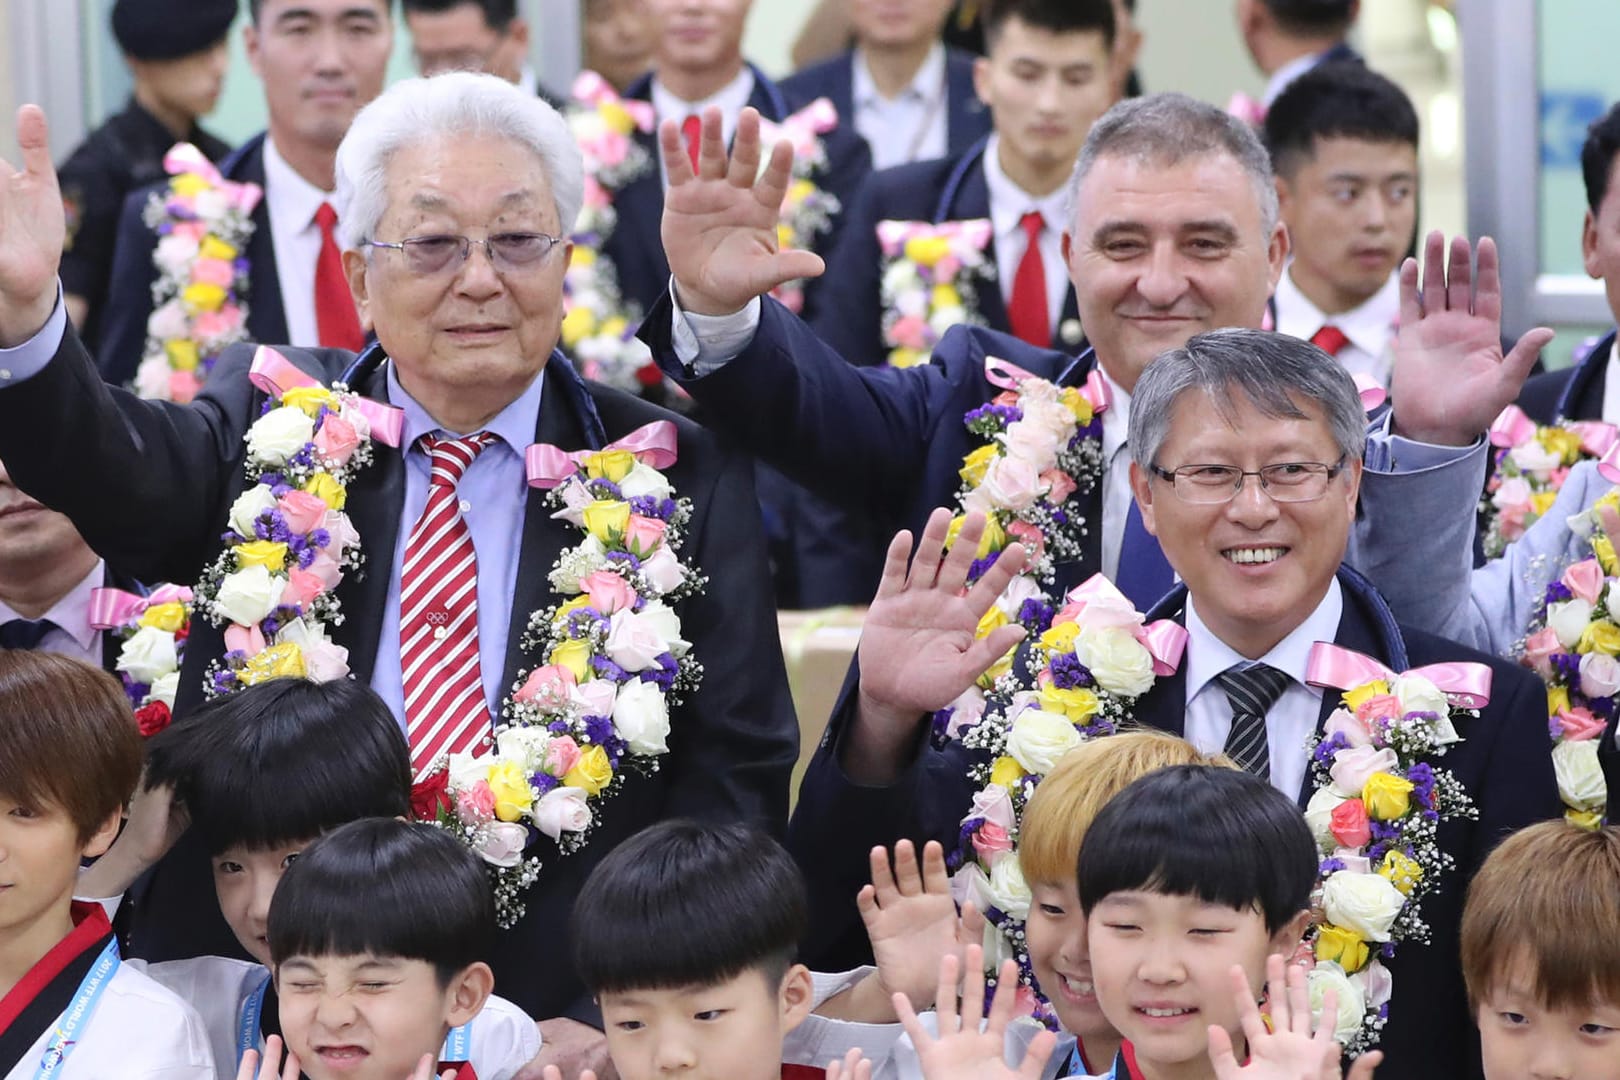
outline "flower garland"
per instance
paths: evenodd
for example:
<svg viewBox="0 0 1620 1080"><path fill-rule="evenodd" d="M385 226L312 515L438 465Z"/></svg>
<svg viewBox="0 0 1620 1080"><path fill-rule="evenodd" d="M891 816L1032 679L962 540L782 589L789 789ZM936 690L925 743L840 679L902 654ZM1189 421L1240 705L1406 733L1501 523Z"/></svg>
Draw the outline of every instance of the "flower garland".
<svg viewBox="0 0 1620 1080"><path fill-rule="evenodd" d="M1460 740L1455 722L1475 717L1488 700L1491 673L1483 664L1445 663L1396 675L1374 659L1322 642L1312 650L1307 681L1315 686L1343 689L1342 705L1325 722L1323 735L1313 737L1311 758L1316 787L1304 813L1324 857L1316 918L1306 938L1315 960L1308 982L1313 1007L1319 1010L1329 987L1337 992L1336 1037L1352 1055L1374 1047L1386 1020L1392 981L1385 964L1399 942L1428 942L1429 931L1420 914L1421 903L1455 862L1437 843L1437 826L1444 821L1478 814L1456 777L1432 763Z"/></svg>
<svg viewBox="0 0 1620 1080"><path fill-rule="evenodd" d="M880 221L876 231L885 264L882 275L883 333L890 367L908 367L927 362L941 337L953 325L985 323L977 308L977 285L995 278L995 266L984 255L993 231L989 218L939 223L892 220Z"/></svg>
<svg viewBox="0 0 1620 1080"><path fill-rule="evenodd" d="M1166 619L1149 625L1112 583L1099 573L1070 592L1063 607L1033 647L1027 662L1035 689L1016 689L1013 677L998 681L981 716L955 735L966 748L986 755L968 774L979 789L962 824L952 891L959 903L971 899L987 919L984 956L986 971L993 976L1005 958L1015 958L1020 968L1020 1010L1054 1023L1049 1007L1036 989L1024 931L1032 897L1016 856L1023 813L1037 786L1069 750L1091 739L1111 735L1129 719L1136 699L1179 666L1187 636L1184 628Z"/></svg>
<svg viewBox="0 0 1620 1080"><path fill-rule="evenodd" d="M231 507L224 550L205 570L196 587L196 609L223 631L227 653L210 667L205 692L211 697L280 676L297 676L325 682L348 674L347 650L331 642L327 630L343 620L334 591L344 573L360 566L359 536L343 510L350 481L372 461L374 440L397 446L403 418L399 410L359 397L338 383L326 389L272 349L259 347L249 377L268 397L261 415L245 433L248 486Z"/></svg>
<svg viewBox="0 0 1620 1080"><path fill-rule="evenodd" d="M1509 405L1492 425L1487 437L1497 450L1492 473L1480 505L1483 552L1487 558L1499 558L1508 544L1520 538L1530 526L1552 506L1572 467L1582 459L1606 457L1620 442L1620 433L1613 426L1593 421L1566 422L1556 426L1538 426L1516 406Z"/></svg>
<svg viewBox="0 0 1620 1080"><path fill-rule="evenodd" d="M691 501L677 498L661 470L674 462L675 429L668 421L658 421L599 451L568 455L548 445L529 448L530 485L551 489L549 499L560 517L584 532L582 542L560 555L549 576L554 590L569 599L533 614L520 644L546 662L521 675L505 705L490 753L454 753L419 786L412 800L416 815L453 831L485 860L493 874L500 925L510 927L525 913L520 893L534 882L542 861L527 853L542 833L566 856L586 844L600 803L622 788L626 772L653 773L668 750L669 712L701 682L702 667L691 653L672 605L701 591L706 580L677 557L691 511Z"/></svg>
<svg viewBox="0 0 1620 1080"><path fill-rule="evenodd" d="M830 100L822 97L778 122L760 119L760 145L770 147L781 141L788 141L793 149L792 179L788 186L780 213L777 236L779 248L811 248L818 236L828 231L841 208L840 199L817 185L816 178L828 167L828 158L822 136L838 127L838 113ZM805 281L801 279L784 283L773 290L772 295L793 313L803 310ZM761 171L768 167L770 154L761 157Z"/></svg>
<svg viewBox="0 0 1620 1080"><path fill-rule="evenodd" d="M170 725L190 623L194 592L187 587L165 584L154 589L145 597L110 587L92 590L90 623L95 629L116 635L122 640L116 665L125 693L130 699L141 736L151 737Z"/></svg>
<svg viewBox="0 0 1620 1080"><path fill-rule="evenodd" d="M148 320L146 345L133 386L139 396L184 403L193 399L224 348L245 338L249 265L243 251L255 228L251 216L263 193L259 185L226 180L195 146L184 142L167 151L163 165L172 178L164 191L150 195L142 220L159 235L153 255L158 277L153 287L154 309Z"/></svg>

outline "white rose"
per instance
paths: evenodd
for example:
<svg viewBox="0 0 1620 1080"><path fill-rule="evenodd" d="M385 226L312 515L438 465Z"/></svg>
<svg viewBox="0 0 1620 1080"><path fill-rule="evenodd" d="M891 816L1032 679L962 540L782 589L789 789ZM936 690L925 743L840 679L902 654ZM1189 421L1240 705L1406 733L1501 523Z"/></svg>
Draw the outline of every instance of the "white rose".
<svg viewBox="0 0 1620 1080"><path fill-rule="evenodd" d="M613 705L612 716L617 733L626 740L632 753L649 755L667 753L667 738L670 728L666 696L653 684L638 680L621 685Z"/></svg>
<svg viewBox="0 0 1620 1080"><path fill-rule="evenodd" d="M531 819L538 830L554 840L560 839L561 832L583 832L592 822L592 812L588 805L586 792L582 789L573 787L560 787L548 792L537 801L531 811Z"/></svg>
<svg viewBox="0 0 1620 1080"><path fill-rule="evenodd" d="M997 972L1006 960L1016 958L1012 945L996 925L986 922L982 939L983 961L986 972ZM1016 860L1004 859L1003 862L1015 862Z"/></svg>
<svg viewBox="0 0 1620 1080"><path fill-rule="evenodd" d="M1329 787L1321 787L1314 793L1308 803L1304 814L1306 822L1321 849L1325 851L1333 849L1336 841L1331 832L1330 824L1332 812L1347 799Z"/></svg>
<svg viewBox="0 0 1620 1080"><path fill-rule="evenodd" d="M520 864L528 833L522 825L514 822L494 822L484 827L477 852L485 861L497 867L508 868Z"/></svg>
<svg viewBox="0 0 1620 1080"><path fill-rule="evenodd" d="M1573 650L1591 619L1593 606L1581 599L1576 598L1565 602L1550 604L1547 610L1547 625L1554 633L1563 647Z"/></svg>
<svg viewBox="0 0 1620 1080"><path fill-rule="evenodd" d="M1008 735L1006 750L1027 772L1042 776L1050 772L1062 756L1083 741L1073 723L1063 716L1037 709L1028 709L1016 718Z"/></svg>
<svg viewBox="0 0 1620 1080"><path fill-rule="evenodd" d="M1377 874L1359 874L1337 871L1329 876L1323 886L1323 910L1329 922L1362 935L1364 939L1382 943L1390 940L1390 928L1404 905L1406 898L1387 878Z"/></svg>
<svg viewBox="0 0 1620 1080"><path fill-rule="evenodd" d="M1100 687L1114 693L1136 698L1146 692L1154 683L1153 660L1147 649L1127 630L1110 627L1086 627L1075 638L1075 654L1091 672Z"/></svg>
<svg viewBox="0 0 1620 1080"><path fill-rule="evenodd" d="M276 634L276 644L297 644L302 654L308 679L317 682L328 682L348 675L347 649L332 642L319 622L301 617L288 623Z"/></svg>
<svg viewBox="0 0 1620 1080"><path fill-rule="evenodd" d="M150 685L158 678L175 670L179 666L174 634L154 627L141 627L124 643L116 664L117 670L126 673L137 682Z"/></svg>
<svg viewBox="0 0 1620 1080"><path fill-rule="evenodd" d="M1380 1008L1391 999L1393 987L1393 979L1387 970L1378 959L1374 958L1368 964L1355 978L1365 987L1365 996L1368 1007L1375 1010Z"/></svg>
<svg viewBox="0 0 1620 1080"><path fill-rule="evenodd" d="M1491 504L1498 509L1505 509L1529 503L1532 492L1528 483L1523 477L1513 477L1504 481L1491 497Z"/></svg>
<svg viewBox="0 0 1620 1080"><path fill-rule="evenodd" d="M899 289L893 293L896 312L902 317L925 318L928 314L929 293L917 288L908 287Z"/></svg>
<svg viewBox="0 0 1620 1080"><path fill-rule="evenodd" d="M283 589L283 582L262 565L256 565L225 575L214 603L219 612L230 621L246 626L256 625L276 608Z"/></svg>
<svg viewBox="0 0 1620 1080"><path fill-rule="evenodd" d="M270 411L252 425L246 435L250 454L260 462L274 466L281 465L313 439L314 427L313 420L300 409L288 405Z"/></svg>
<svg viewBox="0 0 1620 1080"><path fill-rule="evenodd" d="M190 336L190 320L181 301L177 297L158 307L149 318L147 327L148 335L161 341L177 338L185 338ZM159 243L160 250L163 243L173 237L167 237ZM167 368L167 359L165 355L163 365Z"/></svg>
<svg viewBox="0 0 1620 1080"><path fill-rule="evenodd" d="M161 676L153 681L150 685L149 696L151 700L161 701L172 709L177 695L179 678L179 673L177 669Z"/></svg>
<svg viewBox="0 0 1620 1080"><path fill-rule="evenodd" d="M1536 439L1532 439L1524 444L1509 451L1509 456L1522 472L1549 472L1559 467L1562 463L1561 457L1546 448Z"/></svg>
<svg viewBox="0 0 1620 1080"><path fill-rule="evenodd" d="M679 618L671 607L660 602L649 601L637 615L638 619L651 628L668 644L670 653L678 658L684 656L690 649L691 643L680 637L681 624Z"/></svg>
<svg viewBox="0 0 1620 1080"><path fill-rule="evenodd" d="M278 502L268 486L258 484L240 494L232 505L229 516L230 527L238 534L250 540L256 538L255 523L261 514L275 508Z"/></svg>
<svg viewBox="0 0 1620 1080"><path fill-rule="evenodd" d="M518 763L525 772L535 772L543 758L551 735L544 729L513 725L502 730L496 736L496 751L499 757Z"/></svg>
<svg viewBox="0 0 1620 1080"><path fill-rule="evenodd" d="M670 498L674 491L666 478L658 471L638 461L618 484L624 498L651 497L662 499Z"/></svg>
<svg viewBox="0 0 1620 1080"><path fill-rule="evenodd" d="M487 780L490 758L486 756L476 756L469 752L457 752L449 755L447 763L447 778L450 787L457 790L464 790L473 786L479 782Z"/></svg>
<svg viewBox="0 0 1620 1080"><path fill-rule="evenodd" d="M1605 781L1598 759L1599 740L1562 741L1553 748L1552 755L1560 796L1567 805L1583 810L1594 810L1604 806L1607 794Z"/></svg>
<svg viewBox="0 0 1620 1080"><path fill-rule="evenodd" d="M641 571L653 588L660 594L665 594L680 586L685 579L685 570L676 557L666 546L660 546L649 558L642 560Z"/></svg>
<svg viewBox="0 0 1620 1080"><path fill-rule="evenodd" d="M989 899L996 908L1011 917L1022 920L1028 917L1031 901L1031 892L1024 878L1017 859L1003 858L996 862L989 875Z"/></svg>
<svg viewBox="0 0 1620 1080"><path fill-rule="evenodd" d="M1017 512L1029 508L1050 486L1039 479L1036 467L1023 458L1009 455L996 458L986 470L980 489L998 506Z"/></svg>
<svg viewBox="0 0 1620 1080"><path fill-rule="evenodd" d="M171 233L158 240L153 257L155 263L163 274L177 277L187 275L191 261L195 259L199 250L199 245L196 239L184 233Z"/></svg>
<svg viewBox="0 0 1620 1080"><path fill-rule="evenodd" d="M904 261L898 260L890 264L883 276L882 287L885 293L896 295L915 288L920 285L921 280L914 264Z"/></svg>
<svg viewBox="0 0 1620 1080"><path fill-rule="evenodd" d="M1615 696L1620 690L1620 661L1604 653L1595 651L1582 656L1579 663L1580 691L1589 698Z"/></svg>
<svg viewBox="0 0 1620 1080"><path fill-rule="evenodd" d="M1335 1039L1342 1043L1354 1036L1360 1028L1365 1016L1364 991L1335 964L1327 962L1318 962L1308 974L1307 984L1310 1006L1317 1025L1321 1023L1326 994L1330 989L1336 993L1336 1017L1334 1021Z"/></svg>
<svg viewBox="0 0 1620 1080"><path fill-rule="evenodd" d="M1399 700L1403 713L1426 712L1442 717L1449 715L1450 705L1443 692L1430 681L1420 676L1404 674L1397 677L1391 685L1391 693Z"/></svg>
<svg viewBox="0 0 1620 1080"><path fill-rule="evenodd" d="M644 619L628 609L622 609L612 615L605 647L606 654L612 662L632 673L658 667L658 657L669 649L669 642L658 630L656 623Z"/></svg>
<svg viewBox="0 0 1620 1080"><path fill-rule="evenodd" d="M937 336L942 336L950 329L967 321L967 313L964 307L956 305L935 309L929 317L928 322L930 330Z"/></svg>
<svg viewBox="0 0 1620 1080"><path fill-rule="evenodd" d="M1007 454L1024 459L1039 471L1043 471L1051 466L1060 447L1060 437L1048 429L1029 421L1019 420L1010 424L1002 437Z"/></svg>
<svg viewBox="0 0 1620 1080"><path fill-rule="evenodd" d="M223 215L228 208L228 204L224 192L214 188L209 188L195 194L193 209L198 218L205 221L213 220Z"/></svg>
<svg viewBox="0 0 1620 1080"><path fill-rule="evenodd" d="M134 380L134 389L139 397L150 400L171 400L170 374L171 369L165 353L158 353L146 355L139 364Z"/></svg>

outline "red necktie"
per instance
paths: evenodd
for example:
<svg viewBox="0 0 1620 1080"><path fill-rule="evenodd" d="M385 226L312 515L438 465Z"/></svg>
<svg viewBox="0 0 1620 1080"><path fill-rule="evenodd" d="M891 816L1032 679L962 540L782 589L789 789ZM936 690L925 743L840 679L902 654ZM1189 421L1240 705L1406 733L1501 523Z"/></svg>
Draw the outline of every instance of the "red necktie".
<svg viewBox="0 0 1620 1080"><path fill-rule="evenodd" d="M402 680L407 733L414 773L420 779L440 754L473 750L492 727L479 662L475 548L457 496L457 485L472 462L496 437L488 432L457 439L424 436L421 441L430 458L430 484L426 507L409 534L401 576L400 607Z"/></svg>
<svg viewBox="0 0 1620 1080"><path fill-rule="evenodd" d="M685 147L694 172L698 171L701 129L701 118L696 114L691 114L684 119L681 130Z"/></svg>
<svg viewBox="0 0 1620 1080"><path fill-rule="evenodd" d="M340 251L333 232L337 217L332 205L323 202L317 211L314 219L321 232L321 246L316 268L314 295L318 337L320 346L342 348L358 352L364 347L364 338L349 287L344 273Z"/></svg>
<svg viewBox="0 0 1620 1080"><path fill-rule="evenodd" d="M1009 306L1009 322L1014 335L1032 345L1044 348L1051 346L1051 324L1044 262L1039 243L1044 221L1039 211L1030 211L1021 218L1020 223L1028 238L1026 250L1016 271Z"/></svg>
<svg viewBox="0 0 1620 1080"><path fill-rule="evenodd" d="M1325 325L1310 338L1311 343L1317 346L1330 355L1336 357L1350 339L1337 327L1330 325Z"/></svg>

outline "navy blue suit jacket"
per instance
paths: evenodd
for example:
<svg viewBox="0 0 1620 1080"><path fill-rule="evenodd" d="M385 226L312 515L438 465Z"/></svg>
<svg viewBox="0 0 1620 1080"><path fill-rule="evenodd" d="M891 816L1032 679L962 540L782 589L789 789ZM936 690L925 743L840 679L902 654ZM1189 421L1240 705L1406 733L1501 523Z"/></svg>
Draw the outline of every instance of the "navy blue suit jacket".
<svg viewBox="0 0 1620 1080"><path fill-rule="evenodd" d="M947 47L945 92L947 156L954 157L964 152L992 129L988 110L978 98L973 83L973 55L963 50ZM852 130L855 107L853 95L854 49L800 70L779 84L792 109L798 109L821 97L827 97L838 111L842 124Z"/></svg>
<svg viewBox="0 0 1620 1080"><path fill-rule="evenodd" d="M132 381L145 349L148 320L153 310L152 287L158 276L152 258L159 237L141 218L150 195L165 190L166 181L134 191L125 201L120 220L102 332L96 358L104 380L122 386ZM245 252L250 264L247 325L247 339L262 342L285 342L289 337L280 289L266 198L261 198L250 217L255 227ZM259 134L232 153L219 167L224 178L265 186L263 150L265 135Z"/></svg>
<svg viewBox="0 0 1620 1080"><path fill-rule="evenodd" d="M1440 827L1440 846L1454 857L1458 868L1423 903L1422 914L1434 933L1431 945L1403 945L1389 964L1395 988L1382 1044L1387 1056L1378 1076L1407 1080L1480 1076L1477 1033L1467 1007L1459 960L1458 935L1466 884L1493 846L1507 833L1561 813L1544 721L1544 689L1532 674L1516 665L1418 631L1399 628L1377 592L1348 568L1340 572L1345 604L1335 643L1378 658L1396 670L1444 661L1475 661L1493 668L1491 704L1460 729L1464 738L1442 761L1473 797L1480 819L1448 822ZM974 790L966 775L973 759L957 742L941 750L922 740L914 763L894 784L879 788L858 786L846 776L836 757L842 733L854 717L854 699L847 686L824 740L803 781L789 836L790 847L816 872L811 879L820 953L807 958L827 971L860 961L866 943L853 899L868 874L864 852L907 836L919 844L935 839L953 851ZM1134 717L1140 724L1182 735L1186 692L1184 671L1160 680L1137 704ZM1184 618L1185 589L1179 586L1148 618ZM1322 720L1337 706L1337 694L1324 692ZM1298 796L1302 808L1314 789L1309 773Z"/></svg>
<svg viewBox="0 0 1620 1080"><path fill-rule="evenodd" d="M612 259L622 294L646 311L667 291L670 273L660 234L664 203L661 171L656 166L617 192L612 199L618 221L603 250ZM870 172L870 153L863 139L841 126L822 137L828 163L821 177L821 186L848 208L862 178ZM749 102L766 120L781 121L793 111L781 89L753 65L755 87ZM624 97L651 101L651 74L629 86ZM843 214L839 214L814 247L819 252L829 251L838 233ZM655 163L659 161L656 132L636 135ZM806 292L806 305L814 304L818 283L812 281Z"/></svg>
<svg viewBox="0 0 1620 1080"><path fill-rule="evenodd" d="M880 364L889 352L883 343L881 289L883 258L875 227L883 220L916 220L940 223L989 217L990 197L982 162L987 140L982 138L964 154L948 159L915 163L873 173L861 188L828 261L819 307L809 320L817 335L853 364ZM990 328L1006 333L1012 332L1000 282L992 278L977 283L978 310ZM1050 347L1072 353L1083 344L1077 333L1066 341L1063 328L1076 329L1080 323L1072 282ZM994 240L986 248L986 262L993 272L997 262Z"/></svg>
<svg viewBox="0 0 1620 1080"><path fill-rule="evenodd" d="M1574 367L1534 375L1527 379L1516 402L1522 410L1539 424L1551 424L1559 420L1601 420L1608 362L1617 334L1612 329Z"/></svg>

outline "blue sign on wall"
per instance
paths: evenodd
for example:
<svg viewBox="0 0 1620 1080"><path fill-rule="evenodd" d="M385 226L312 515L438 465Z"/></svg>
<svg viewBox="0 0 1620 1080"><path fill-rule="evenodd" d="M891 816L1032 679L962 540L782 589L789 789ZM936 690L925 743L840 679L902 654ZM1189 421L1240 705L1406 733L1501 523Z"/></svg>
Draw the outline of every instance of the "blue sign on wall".
<svg viewBox="0 0 1620 1080"><path fill-rule="evenodd" d="M1541 161L1545 168L1579 168L1581 150L1589 125L1603 115L1608 105L1604 97L1594 93L1548 89L1541 94Z"/></svg>

